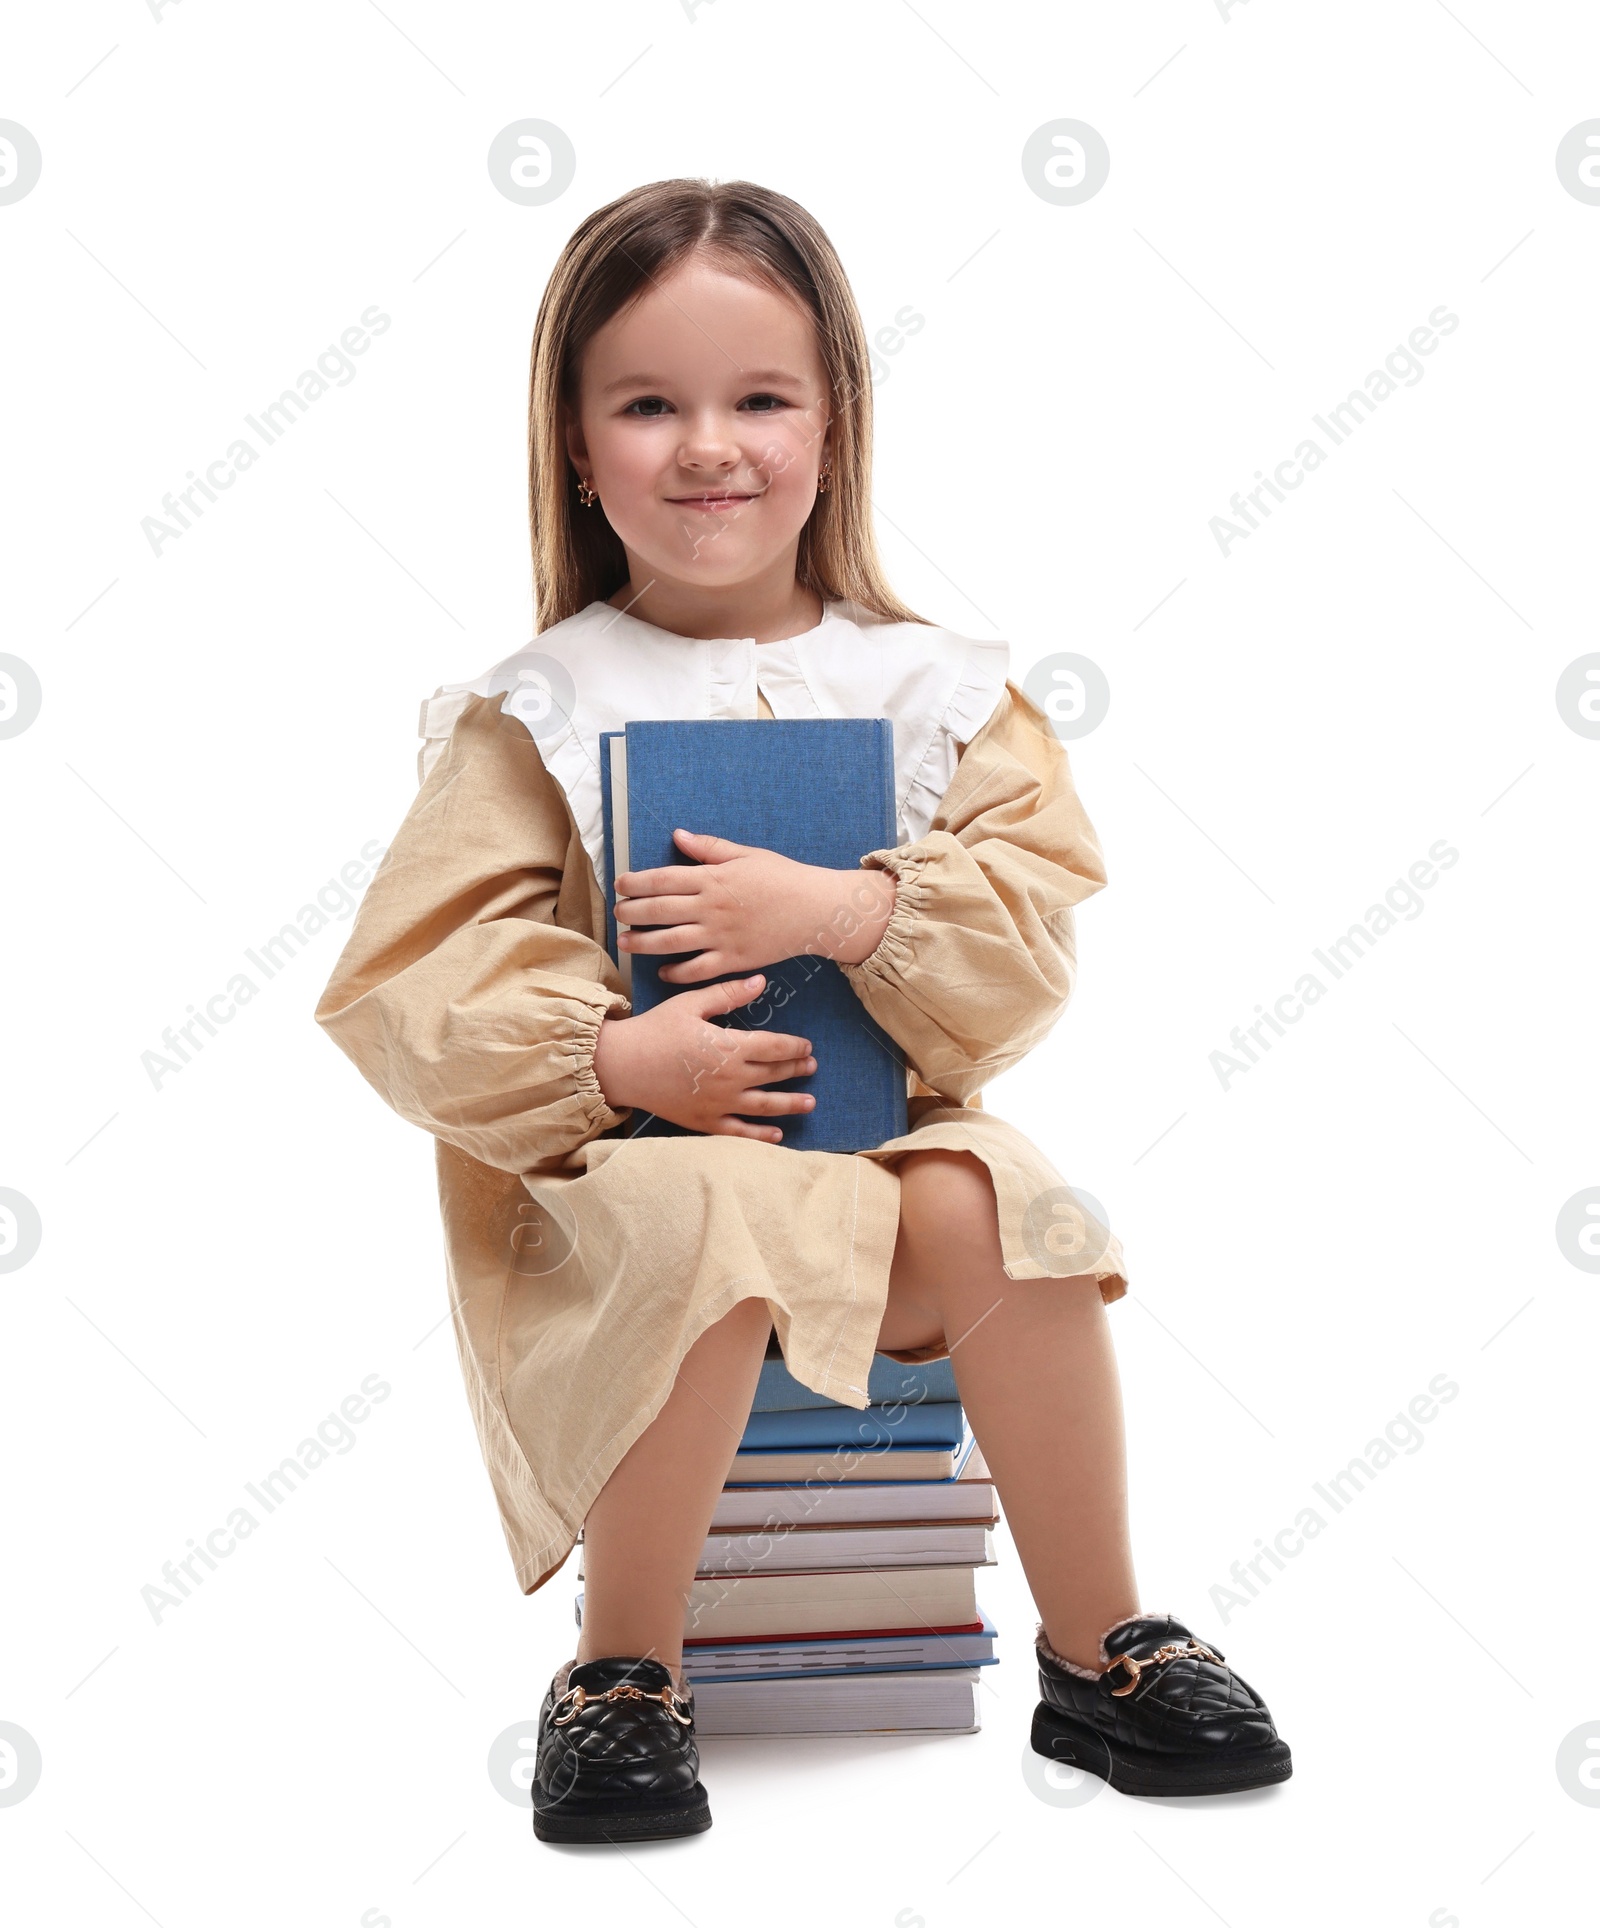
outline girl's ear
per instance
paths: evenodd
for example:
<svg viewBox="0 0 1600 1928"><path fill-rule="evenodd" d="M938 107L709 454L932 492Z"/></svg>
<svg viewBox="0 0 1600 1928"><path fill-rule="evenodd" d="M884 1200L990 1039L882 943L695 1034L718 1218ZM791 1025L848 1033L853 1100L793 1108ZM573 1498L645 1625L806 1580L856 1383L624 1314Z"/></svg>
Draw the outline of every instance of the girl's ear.
<svg viewBox="0 0 1600 1928"><path fill-rule="evenodd" d="M580 473L588 468L586 445L581 426L576 419L563 411L564 443L569 457Z"/></svg>

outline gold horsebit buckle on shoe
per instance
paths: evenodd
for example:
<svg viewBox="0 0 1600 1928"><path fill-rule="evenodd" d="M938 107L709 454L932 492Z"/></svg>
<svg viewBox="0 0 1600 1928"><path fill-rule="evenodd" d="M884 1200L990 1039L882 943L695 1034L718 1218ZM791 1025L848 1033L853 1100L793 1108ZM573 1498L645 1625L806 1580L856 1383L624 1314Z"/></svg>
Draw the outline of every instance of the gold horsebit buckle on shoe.
<svg viewBox="0 0 1600 1928"><path fill-rule="evenodd" d="M1150 1656L1142 1660L1128 1653L1115 1656L1106 1670L1120 1666L1127 1671L1129 1678L1126 1684L1112 1689L1112 1697L1124 1697L1135 1691L1144 1669L1162 1665L1177 1657L1197 1657L1210 1659L1223 1665L1222 1656L1191 1637L1187 1641L1166 1643Z"/></svg>
<svg viewBox="0 0 1600 1928"><path fill-rule="evenodd" d="M570 1688L554 1703L552 1724L556 1726L569 1724L589 1704L627 1700L659 1700L675 1720L685 1725L692 1724L692 1713L682 1713L677 1710L682 1699L669 1684L654 1692L647 1692L630 1683L618 1683L602 1693L593 1693L581 1686ZM573 1702L572 1708L564 1715L554 1712L569 1700Z"/></svg>

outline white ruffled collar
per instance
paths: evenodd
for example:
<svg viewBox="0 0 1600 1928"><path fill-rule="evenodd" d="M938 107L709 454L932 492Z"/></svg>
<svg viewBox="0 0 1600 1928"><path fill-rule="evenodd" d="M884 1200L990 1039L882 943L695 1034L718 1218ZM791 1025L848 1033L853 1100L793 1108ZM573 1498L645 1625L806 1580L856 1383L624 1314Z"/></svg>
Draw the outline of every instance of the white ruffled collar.
<svg viewBox="0 0 1600 1928"><path fill-rule="evenodd" d="M972 640L942 627L910 622L885 622L851 602L826 602L821 623L800 635L760 644L752 638L701 639L676 635L597 599L469 683L445 685L423 704L419 772L424 780L470 698L503 694L502 711L525 722L549 770L561 784L598 878L605 887L599 735L639 719L757 718L758 687L776 718L883 716L894 725L898 845L924 836L954 773L960 752L995 711L1010 669L1007 642Z"/></svg>

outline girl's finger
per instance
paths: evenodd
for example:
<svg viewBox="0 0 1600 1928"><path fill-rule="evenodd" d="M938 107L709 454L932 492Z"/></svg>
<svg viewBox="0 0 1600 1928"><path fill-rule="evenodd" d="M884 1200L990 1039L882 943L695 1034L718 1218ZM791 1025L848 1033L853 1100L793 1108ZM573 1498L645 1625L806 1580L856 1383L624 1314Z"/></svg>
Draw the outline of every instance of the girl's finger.
<svg viewBox="0 0 1600 1928"><path fill-rule="evenodd" d="M816 1069L815 1057L808 1057L777 1061L759 1061L760 1082L767 1085L789 1079L808 1075Z"/></svg>
<svg viewBox="0 0 1600 1928"><path fill-rule="evenodd" d="M708 957L714 957L715 953L704 953L676 965L658 967L658 974L664 981L681 984L695 984L720 974L723 968L719 963L707 962ZM666 948L676 950L688 950L696 947L690 943L680 943Z"/></svg>
<svg viewBox="0 0 1600 1928"><path fill-rule="evenodd" d="M685 866L672 865L618 874L614 881L615 893L624 896L645 896L650 894L682 891L687 887Z"/></svg>
<svg viewBox="0 0 1600 1928"><path fill-rule="evenodd" d="M806 1038L763 1031L751 1034L752 1040L746 1056L750 1061L764 1063L812 1056L812 1042Z"/></svg>
<svg viewBox="0 0 1600 1928"><path fill-rule="evenodd" d="M630 930L625 927L619 933L619 947L632 954L684 952L698 949L704 940L698 926L680 925L654 930ZM621 940L625 936L627 940L625 945Z"/></svg>
<svg viewBox="0 0 1600 1928"><path fill-rule="evenodd" d="M773 1142L780 1142L782 1135L781 1128L752 1125L730 1114L716 1121L710 1129L713 1134L741 1136Z"/></svg>
<svg viewBox="0 0 1600 1928"><path fill-rule="evenodd" d="M613 912L621 923L670 924L689 921L698 915L701 907L697 895L654 896L618 895Z"/></svg>
<svg viewBox="0 0 1600 1928"><path fill-rule="evenodd" d="M713 833L697 832L686 829L675 829L673 835L679 846L693 855L715 861L725 861L736 855L748 854L756 848L742 845Z"/></svg>
<svg viewBox="0 0 1600 1928"><path fill-rule="evenodd" d="M801 1113L814 1109L816 1101L811 1093L775 1092L753 1087L742 1094L739 1101L741 1110L761 1116Z"/></svg>
<svg viewBox="0 0 1600 1928"><path fill-rule="evenodd" d="M816 1061L814 1057L808 1056L777 1060L752 1060L746 1057L743 1067L744 1074L756 1086L765 1085L804 1075L815 1069Z"/></svg>

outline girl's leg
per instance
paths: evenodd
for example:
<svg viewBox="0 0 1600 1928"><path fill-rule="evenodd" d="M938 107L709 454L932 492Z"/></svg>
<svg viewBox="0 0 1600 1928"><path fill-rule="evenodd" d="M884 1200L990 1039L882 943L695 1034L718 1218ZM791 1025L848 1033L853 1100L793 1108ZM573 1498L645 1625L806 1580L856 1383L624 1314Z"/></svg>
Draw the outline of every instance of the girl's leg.
<svg viewBox="0 0 1600 1928"><path fill-rule="evenodd" d="M944 1340L949 1349L961 1399L991 1470L1050 1646L1076 1664L1098 1672L1100 1635L1140 1610L1128 1539L1124 1438L1119 1381L1103 1301L1093 1276L1015 1280L1003 1273L994 1189L986 1165L973 1153L931 1148L896 1161L901 1183L900 1223L879 1347L905 1351Z"/></svg>
<svg viewBox="0 0 1600 1928"><path fill-rule="evenodd" d="M683 1358L674 1388L662 1409L621 1460L588 1513L584 1527L584 1614L577 1651L579 1662L615 1655L655 1658L668 1667L680 1684L686 1600L716 1505L749 1414L772 1321L764 1299L744 1299L700 1336Z"/></svg>

